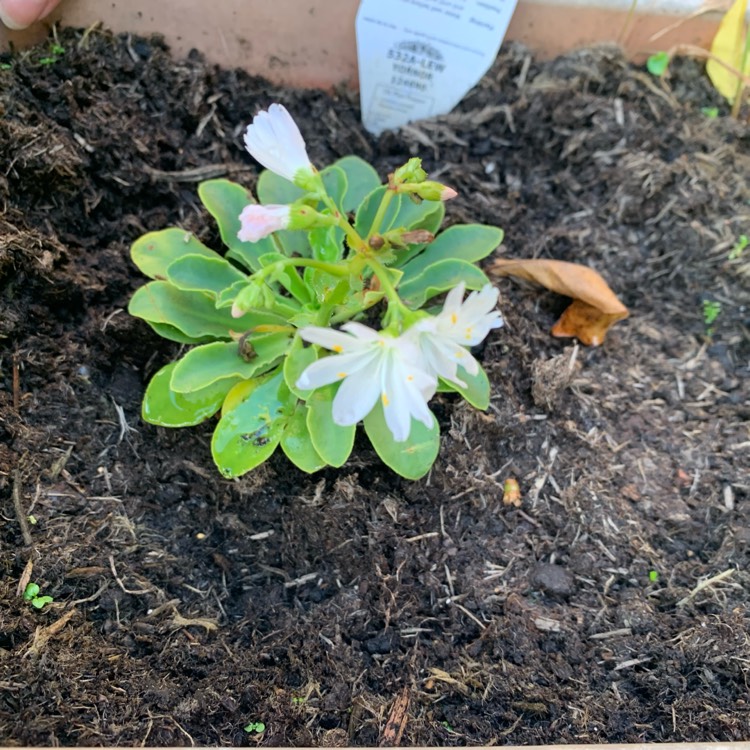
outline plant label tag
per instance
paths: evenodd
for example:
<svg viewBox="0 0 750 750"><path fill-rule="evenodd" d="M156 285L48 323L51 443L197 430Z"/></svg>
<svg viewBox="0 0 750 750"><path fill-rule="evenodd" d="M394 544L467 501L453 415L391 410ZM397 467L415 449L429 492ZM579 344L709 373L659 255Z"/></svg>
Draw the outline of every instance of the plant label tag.
<svg viewBox="0 0 750 750"><path fill-rule="evenodd" d="M481 78L495 59L518 0L362 0L356 18L356 32L363 125L374 134L403 125L413 120L448 113Z"/></svg>

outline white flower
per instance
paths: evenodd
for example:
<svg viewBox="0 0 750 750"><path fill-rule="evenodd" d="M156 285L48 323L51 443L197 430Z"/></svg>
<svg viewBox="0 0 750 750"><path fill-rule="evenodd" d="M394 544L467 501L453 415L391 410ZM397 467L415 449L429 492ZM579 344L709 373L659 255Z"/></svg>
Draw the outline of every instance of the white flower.
<svg viewBox="0 0 750 750"><path fill-rule="evenodd" d="M270 105L268 111L261 111L254 118L252 124L248 126L244 138L245 145L250 154L264 167L292 182L304 172L303 179L313 174L313 168L307 154L304 140L294 120L283 105L275 103Z"/></svg>
<svg viewBox="0 0 750 750"><path fill-rule="evenodd" d="M257 242L276 231L287 228L290 222L290 205L266 205L250 204L244 208L239 217L241 224L241 228L237 235L238 239L244 242Z"/></svg>
<svg viewBox="0 0 750 750"><path fill-rule="evenodd" d="M466 284L462 282L447 295L442 311L436 316L422 319L404 333L403 337L413 341L423 358L425 368L439 377L464 387L466 383L458 378L457 370L460 365L471 375L476 375L480 367L467 348L479 344L488 334L491 329L501 327L503 323L500 312L494 309L498 298L498 290L487 283L480 292L473 292L462 302Z"/></svg>
<svg viewBox="0 0 750 750"><path fill-rule="evenodd" d="M342 381L332 404L333 421L339 425L346 426L355 424L366 417L380 398L387 424L396 442L405 441L409 437L412 416L430 428L433 424L433 416L426 404L435 392L438 380L420 367L418 353L411 342L402 337L396 338L385 336L359 323L349 322L342 326L343 332L321 327L306 327L299 330L300 336L305 340L336 352L309 365L300 376L296 384L298 388L307 390Z"/></svg>

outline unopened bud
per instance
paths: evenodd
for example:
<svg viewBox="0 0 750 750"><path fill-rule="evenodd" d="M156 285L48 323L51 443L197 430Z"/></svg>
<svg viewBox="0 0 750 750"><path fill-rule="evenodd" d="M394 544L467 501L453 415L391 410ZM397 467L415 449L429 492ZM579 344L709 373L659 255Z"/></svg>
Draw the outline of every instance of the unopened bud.
<svg viewBox="0 0 750 750"><path fill-rule="evenodd" d="M241 290L235 299L231 309L231 314L233 318L240 318L250 309L259 307L263 305L263 293L258 284L251 283Z"/></svg>
<svg viewBox="0 0 750 750"><path fill-rule="evenodd" d="M375 250L379 250L385 245L385 241L382 236L378 235L374 235L367 241L370 247Z"/></svg>
<svg viewBox="0 0 750 750"><path fill-rule="evenodd" d="M451 188L440 183L432 181L427 181L415 186L413 192L421 198L426 200L437 201L446 201L456 197L459 194Z"/></svg>
<svg viewBox="0 0 750 750"><path fill-rule="evenodd" d="M396 170L391 176L391 182L396 185L407 183L413 183L418 184L426 181L427 173L421 168L421 158L413 157L406 164Z"/></svg>

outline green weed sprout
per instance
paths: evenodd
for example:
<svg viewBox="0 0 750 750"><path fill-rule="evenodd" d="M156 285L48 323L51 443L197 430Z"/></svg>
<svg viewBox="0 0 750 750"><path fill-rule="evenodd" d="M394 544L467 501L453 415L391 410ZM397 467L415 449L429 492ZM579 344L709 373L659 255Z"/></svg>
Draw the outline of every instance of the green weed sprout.
<svg viewBox="0 0 750 750"><path fill-rule="evenodd" d="M453 226L441 232L445 201L457 195L453 189L429 179L416 157L390 174L384 185L371 165L350 155L319 171L310 163L300 131L284 107L276 103L255 117L244 138L248 150L265 168L257 184L258 204L244 187L224 179L206 181L197 188L202 203L217 222L226 250L224 257L181 229L170 228L144 235L132 247L132 260L151 281L134 293L128 309L164 337L191 347L180 359L158 370L148 385L141 410L145 422L172 428L196 425L220 413L211 444L213 459L224 477L237 477L257 467L280 447L292 463L309 474L326 466L341 467L351 454L359 421L379 457L396 473L413 480L426 475L438 454L440 436L437 422L427 404L437 391L457 392L478 409L488 408L490 392L487 376L469 350L503 323L496 306L498 293L475 263L493 252L504 239L500 228L475 224ZM443 307L431 307L434 297L448 291Z"/></svg>
<svg viewBox="0 0 750 750"><path fill-rule="evenodd" d="M737 241L728 255L728 259L731 261L739 259L750 243L750 239L747 234L742 234L738 237Z"/></svg>
<svg viewBox="0 0 750 750"><path fill-rule="evenodd" d="M702 304L703 318L706 329L706 335L710 338L714 332L713 325L721 313L722 307L721 303L718 301L705 299Z"/></svg>
<svg viewBox="0 0 750 750"><path fill-rule="evenodd" d="M252 722L248 724L244 727L244 731L249 734L254 733L260 734L264 732L266 728L265 724L259 721L257 722Z"/></svg>
<svg viewBox="0 0 750 750"><path fill-rule="evenodd" d="M37 609L41 609L46 605L53 602L53 597L47 595L43 596L39 596L41 590L39 585L33 582L27 583L27 585L23 593L23 599Z"/></svg>

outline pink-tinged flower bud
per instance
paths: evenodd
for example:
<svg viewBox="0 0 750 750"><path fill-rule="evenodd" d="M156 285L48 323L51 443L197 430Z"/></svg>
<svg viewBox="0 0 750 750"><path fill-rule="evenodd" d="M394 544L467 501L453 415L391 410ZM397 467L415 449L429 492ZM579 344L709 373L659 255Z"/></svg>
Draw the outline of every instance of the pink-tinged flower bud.
<svg viewBox="0 0 750 750"><path fill-rule="evenodd" d="M241 224L241 228L237 235L238 239L244 242L257 242L276 231L286 229L290 222L290 207L286 205L266 205L250 204L244 208L239 217Z"/></svg>
<svg viewBox="0 0 750 750"><path fill-rule="evenodd" d="M449 187L440 183L432 181L428 181L409 187L411 192L425 200L438 201L445 201L454 198L459 194L456 191Z"/></svg>

